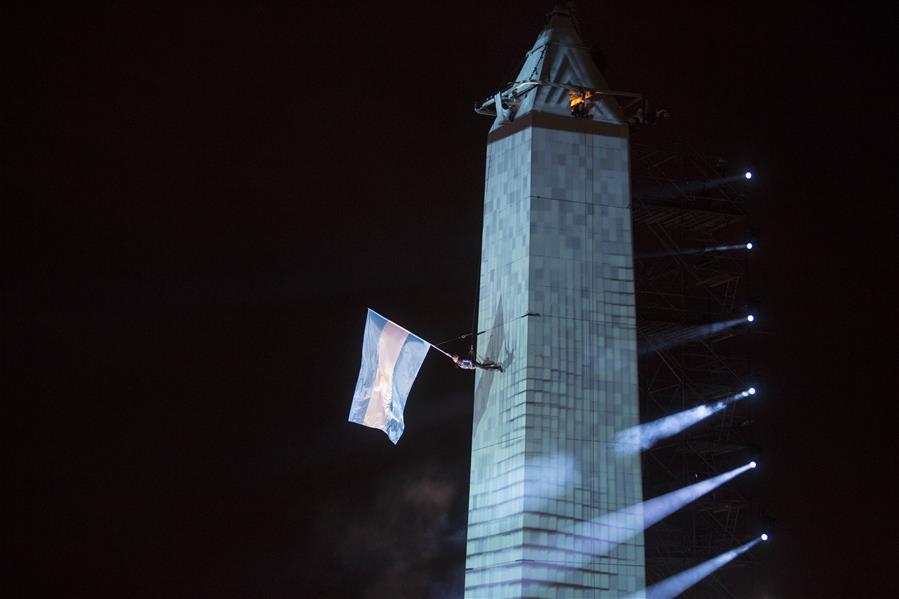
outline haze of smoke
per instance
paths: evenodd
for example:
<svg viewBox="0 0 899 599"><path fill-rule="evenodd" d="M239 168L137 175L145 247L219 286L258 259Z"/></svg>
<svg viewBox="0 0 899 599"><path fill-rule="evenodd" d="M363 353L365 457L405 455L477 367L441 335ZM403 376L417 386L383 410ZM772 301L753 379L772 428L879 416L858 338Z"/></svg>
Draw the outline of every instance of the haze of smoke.
<svg viewBox="0 0 899 599"><path fill-rule="evenodd" d="M386 483L366 497L355 497L353 505L327 505L319 515L319 538L324 540L323 551L332 551L340 568L362 574L357 595L365 599L379 599L384 597L417 599L430 596L437 589L445 594L455 591L447 585L435 585L436 572L449 556L457 553L458 536L453 533L450 512L459 490L456 482L442 475L426 473L408 477L392 484Z"/></svg>
<svg viewBox="0 0 899 599"><path fill-rule="evenodd" d="M554 499L564 494L576 477L576 465L574 457L569 454L558 454L542 455L526 458L525 467L525 476L529 482L529 494L546 499Z"/></svg>

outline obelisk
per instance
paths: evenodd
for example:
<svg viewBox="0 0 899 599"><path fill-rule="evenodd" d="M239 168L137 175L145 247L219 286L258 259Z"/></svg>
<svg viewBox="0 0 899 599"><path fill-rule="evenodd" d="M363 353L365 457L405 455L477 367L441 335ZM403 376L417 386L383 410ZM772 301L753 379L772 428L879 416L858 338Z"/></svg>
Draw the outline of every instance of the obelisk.
<svg viewBox="0 0 899 599"><path fill-rule="evenodd" d="M622 598L645 587L642 526L626 532L627 541L610 547L608 538L622 539L595 521L618 510L640 504L642 497L639 454L620 456L611 445L615 433L638 424L637 362L630 208L628 127L617 103L581 39L569 9L554 9L514 82L478 106L478 112L497 115L488 136L479 305L479 330L492 329L481 337L478 354L499 361L506 370L476 372L465 588L466 599L496 599L506 597ZM620 524L633 527L633 519Z"/></svg>

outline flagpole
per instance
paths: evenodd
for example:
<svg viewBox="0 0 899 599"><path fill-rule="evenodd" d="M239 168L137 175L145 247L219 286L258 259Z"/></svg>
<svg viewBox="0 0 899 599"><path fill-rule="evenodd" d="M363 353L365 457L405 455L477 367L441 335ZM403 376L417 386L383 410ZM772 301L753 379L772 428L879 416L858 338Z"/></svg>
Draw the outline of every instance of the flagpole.
<svg viewBox="0 0 899 599"><path fill-rule="evenodd" d="M438 347L434 345L429 342L426 342L434 349L435 349L449 358L452 359L453 356Z"/></svg>

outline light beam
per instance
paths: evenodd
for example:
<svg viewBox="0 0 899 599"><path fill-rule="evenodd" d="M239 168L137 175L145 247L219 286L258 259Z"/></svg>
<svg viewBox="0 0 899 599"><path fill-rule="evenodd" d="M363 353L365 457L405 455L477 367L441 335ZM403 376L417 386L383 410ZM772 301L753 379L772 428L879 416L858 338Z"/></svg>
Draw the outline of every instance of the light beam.
<svg viewBox="0 0 899 599"><path fill-rule="evenodd" d="M658 442L674 435L722 410L731 403L755 394L755 388L750 388L744 391L736 393L728 398L694 407L675 414L629 428L617 433L614 438L615 450L618 454L631 454L650 448Z"/></svg>
<svg viewBox="0 0 899 599"><path fill-rule="evenodd" d="M655 352L669 349L689 342L708 337L721 331L756 320L753 314L748 316L714 323L684 327L671 331L662 333L646 338L638 339L639 356L644 356Z"/></svg>
<svg viewBox="0 0 899 599"><path fill-rule="evenodd" d="M670 249L666 250L642 253L636 257L643 258L648 258L680 255L703 254L728 251L745 250L751 250L754 246L752 242L745 242L745 243L711 246L703 248Z"/></svg>
<svg viewBox="0 0 899 599"><path fill-rule="evenodd" d="M691 568L652 585L643 590L630 595L625 599L671 599L678 596L714 572L727 564L759 543L761 539L755 539Z"/></svg>
<svg viewBox="0 0 899 599"><path fill-rule="evenodd" d="M643 502L643 510L644 528L648 528L664 518L750 469L754 467L752 462L711 478L693 484Z"/></svg>
<svg viewBox="0 0 899 599"><path fill-rule="evenodd" d="M576 525L566 535L574 538L576 553L560 550L559 560L568 562L575 561L582 564L590 561L596 556L607 555L619 545L630 539L663 519L750 469L751 465L747 464L732 470L668 493ZM584 538L591 540L585 543Z"/></svg>
<svg viewBox="0 0 899 599"><path fill-rule="evenodd" d="M697 193L739 181L751 179L752 172L748 170L741 173L704 180L682 181L636 190L633 195L634 199L645 202L658 201Z"/></svg>

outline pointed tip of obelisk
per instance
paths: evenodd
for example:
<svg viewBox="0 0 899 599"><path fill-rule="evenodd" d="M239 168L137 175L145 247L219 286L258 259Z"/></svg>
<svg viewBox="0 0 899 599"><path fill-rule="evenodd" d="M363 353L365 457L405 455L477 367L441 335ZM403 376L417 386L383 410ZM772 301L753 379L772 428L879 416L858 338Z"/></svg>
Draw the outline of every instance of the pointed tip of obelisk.
<svg viewBox="0 0 899 599"><path fill-rule="evenodd" d="M514 118L520 118L530 112L550 113L570 116L572 112L571 95L580 90L602 91L610 89L594 61L591 49L583 41L573 2L558 2L548 14L545 25L538 35L533 47L526 55L523 65L516 78L516 83L533 82L537 83L536 87L523 94L515 111ZM589 119L619 124L624 121L615 99L605 97L594 103ZM492 128L498 128L506 119L499 117Z"/></svg>

